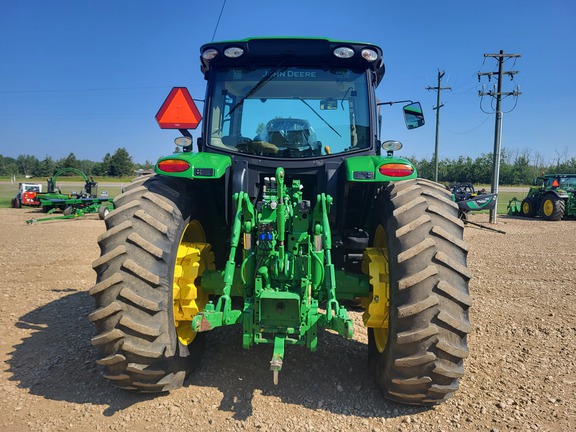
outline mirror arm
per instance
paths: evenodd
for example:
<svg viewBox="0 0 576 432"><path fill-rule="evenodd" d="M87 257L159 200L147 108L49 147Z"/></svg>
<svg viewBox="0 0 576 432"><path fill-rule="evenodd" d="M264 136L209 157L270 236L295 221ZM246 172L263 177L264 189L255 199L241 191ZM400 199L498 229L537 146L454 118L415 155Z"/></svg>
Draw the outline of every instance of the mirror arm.
<svg viewBox="0 0 576 432"><path fill-rule="evenodd" d="M179 131L182 135L191 139L192 139L192 136L189 130L187 129L179 129ZM190 145L188 146L183 147L183 152L191 152L192 150L192 141Z"/></svg>
<svg viewBox="0 0 576 432"><path fill-rule="evenodd" d="M398 101L393 101L383 102L377 103L377 106L385 105L389 105L390 106L394 104L401 103L415 103L411 100L402 100Z"/></svg>

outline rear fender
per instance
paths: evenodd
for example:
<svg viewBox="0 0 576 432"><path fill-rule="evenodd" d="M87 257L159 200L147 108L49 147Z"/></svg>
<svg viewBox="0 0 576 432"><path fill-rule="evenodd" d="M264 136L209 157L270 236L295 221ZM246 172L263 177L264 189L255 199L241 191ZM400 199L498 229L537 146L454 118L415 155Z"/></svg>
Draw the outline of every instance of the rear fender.
<svg viewBox="0 0 576 432"><path fill-rule="evenodd" d="M556 197L560 199L567 200L569 197L568 193L563 190L550 190L548 191L547 191L544 198L546 198L551 195Z"/></svg>
<svg viewBox="0 0 576 432"><path fill-rule="evenodd" d="M226 155L211 153L193 153L185 152L183 153L176 153L172 155L163 157L159 159L154 169L157 174L167 176L191 179L216 179L220 178L224 175L231 165L231 158Z"/></svg>
<svg viewBox="0 0 576 432"><path fill-rule="evenodd" d="M417 177L417 171L413 164L408 161L408 160L391 156L384 157L376 156L359 156L347 158L345 161L347 180L353 182L386 182L412 179Z"/></svg>
<svg viewBox="0 0 576 432"><path fill-rule="evenodd" d="M569 194L566 190L560 189L558 189L554 191L558 197L565 200L569 198Z"/></svg>

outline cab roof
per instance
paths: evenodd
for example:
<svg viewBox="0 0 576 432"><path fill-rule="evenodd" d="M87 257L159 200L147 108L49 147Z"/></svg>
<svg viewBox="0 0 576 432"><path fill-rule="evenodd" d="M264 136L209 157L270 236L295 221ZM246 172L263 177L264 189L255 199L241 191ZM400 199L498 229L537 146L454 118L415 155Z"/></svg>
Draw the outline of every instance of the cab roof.
<svg viewBox="0 0 576 432"><path fill-rule="evenodd" d="M372 70L376 75L378 85L384 74L383 54L381 48L371 43L344 41L313 37L254 37L243 39L207 43L200 48L201 58L201 69L206 78L212 68L240 66L250 66L254 67L265 66L295 66L310 67L314 66L341 67L351 67ZM351 49L354 54L349 58L339 58L334 54L334 50L341 47ZM224 55L224 51L231 48L240 48L243 52L239 57L231 58ZM376 53L376 59L372 61L367 60L361 55L364 49L371 50ZM209 50L215 50L216 54L211 58L204 55Z"/></svg>

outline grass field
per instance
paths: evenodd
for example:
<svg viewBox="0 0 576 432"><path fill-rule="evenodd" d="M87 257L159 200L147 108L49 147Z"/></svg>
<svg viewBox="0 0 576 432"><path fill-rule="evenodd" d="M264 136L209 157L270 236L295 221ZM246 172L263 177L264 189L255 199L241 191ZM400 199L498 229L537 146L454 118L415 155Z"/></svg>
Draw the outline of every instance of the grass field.
<svg viewBox="0 0 576 432"><path fill-rule="evenodd" d="M508 210L507 209L508 204L511 199L515 197L519 200L521 200L525 197L526 193L518 192L500 192L498 196L497 211L498 214L506 214Z"/></svg>

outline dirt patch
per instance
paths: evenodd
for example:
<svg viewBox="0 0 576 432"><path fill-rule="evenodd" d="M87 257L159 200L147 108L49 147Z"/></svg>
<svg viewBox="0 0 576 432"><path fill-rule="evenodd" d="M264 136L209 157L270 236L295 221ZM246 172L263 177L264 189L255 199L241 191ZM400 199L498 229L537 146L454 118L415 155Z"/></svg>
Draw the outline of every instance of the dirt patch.
<svg viewBox="0 0 576 432"><path fill-rule="evenodd" d="M470 286L474 301L470 316L475 329L469 339L470 353L459 391L452 400L431 409L403 406L382 399L366 370L366 334L362 331L350 342L326 331L319 335L319 350L314 354L303 348L289 347L278 387L273 385L269 364L271 347L263 346L244 351L237 328L211 332L206 354L200 366L183 388L167 395L141 396L118 390L101 377L95 362L96 352L89 342L95 331L87 316L94 306L87 292L96 279L90 263L99 256L97 238L105 229L95 214L81 219L47 222L27 225L24 220L42 216L31 209L0 209L0 275L3 287L0 299L0 357L2 361L0 392L0 430L12 431L101 430L186 430L349 431L419 430L423 431L492 430L570 430L576 423L576 410L573 401L576 385L576 302L574 269L576 265L576 221L549 222L499 216L497 227L508 234L501 234L468 226L464 234L470 245L469 265L475 275ZM487 215L472 216L474 222L487 222ZM352 312L359 324L360 313Z"/></svg>

